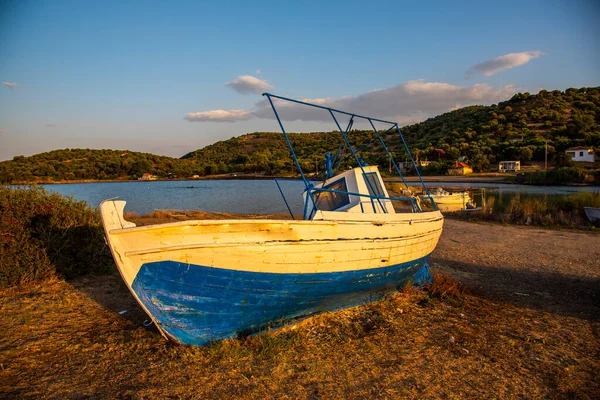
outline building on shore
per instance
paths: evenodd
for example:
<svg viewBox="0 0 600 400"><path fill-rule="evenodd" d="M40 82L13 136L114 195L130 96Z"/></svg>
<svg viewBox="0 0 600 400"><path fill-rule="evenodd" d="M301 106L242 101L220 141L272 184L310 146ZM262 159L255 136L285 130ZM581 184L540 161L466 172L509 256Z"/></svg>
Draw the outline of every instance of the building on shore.
<svg viewBox="0 0 600 400"><path fill-rule="evenodd" d="M570 156L572 161L577 162L595 162L595 157L594 150L591 148L580 146L576 146L578 147L573 147L566 150L566 154Z"/></svg>
<svg viewBox="0 0 600 400"><path fill-rule="evenodd" d="M149 173L145 173L141 176L143 177L138 178L138 180L147 181L153 180L157 180L159 178L155 175L153 175Z"/></svg>
<svg viewBox="0 0 600 400"><path fill-rule="evenodd" d="M467 164L463 162L457 161L449 168L448 172L450 176L451 175L462 175L471 174L473 171L471 167Z"/></svg>
<svg viewBox="0 0 600 400"><path fill-rule="evenodd" d="M516 172L520 171L520 161L500 161L498 167L498 171L501 172Z"/></svg>

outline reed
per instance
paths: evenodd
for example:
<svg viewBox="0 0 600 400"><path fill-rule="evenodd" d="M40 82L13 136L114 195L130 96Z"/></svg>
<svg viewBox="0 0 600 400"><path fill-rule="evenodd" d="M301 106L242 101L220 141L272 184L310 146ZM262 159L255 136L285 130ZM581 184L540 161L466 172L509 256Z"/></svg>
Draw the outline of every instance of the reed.
<svg viewBox="0 0 600 400"><path fill-rule="evenodd" d="M520 183L526 183L532 185L562 185L576 183L600 183L600 169L573 167L564 167L546 171L527 172L517 177L516 181Z"/></svg>
<svg viewBox="0 0 600 400"><path fill-rule="evenodd" d="M500 201L494 197L486 197L486 203L481 213L465 215L461 212L446 214L463 219L478 219L513 224L519 224L568 227L582 229L594 229L593 225L588 221L584 211L584 207L600 207L600 192L582 192L562 197L557 199L545 198L523 197L519 196L513 197L507 202Z"/></svg>

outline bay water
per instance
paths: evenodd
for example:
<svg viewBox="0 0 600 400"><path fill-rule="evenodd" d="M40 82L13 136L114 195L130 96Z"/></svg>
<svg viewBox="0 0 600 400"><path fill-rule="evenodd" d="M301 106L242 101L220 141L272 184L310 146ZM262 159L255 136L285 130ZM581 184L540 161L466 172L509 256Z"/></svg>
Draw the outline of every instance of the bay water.
<svg viewBox="0 0 600 400"><path fill-rule="evenodd" d="M47 190L85 201L92 207L97 207L104 199L117 198L127 201L125 210L142 214L162 209L177 210L200 210L212 212L263 214L287 212L287 208L274 180L191 180L189 181L144 181L80 183L43 185ZM460 190L485 189L486 196L492 196L506 199L516 195L532 197L549 198L568 195L583 191L596 192L600 191L600 187L584 186L538 186L486 183L444 183L428 182L428 187L456 188ZM302 214L302 193L305 185L299 180L280 180L279 183L293 212ZM410 183L416 187L420 184Z"/></svg>

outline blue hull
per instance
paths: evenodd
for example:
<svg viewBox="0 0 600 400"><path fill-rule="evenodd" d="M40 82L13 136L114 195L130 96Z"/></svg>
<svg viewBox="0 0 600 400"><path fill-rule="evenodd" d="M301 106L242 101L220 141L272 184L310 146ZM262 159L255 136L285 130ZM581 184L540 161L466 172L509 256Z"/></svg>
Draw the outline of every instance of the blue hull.
<svg viewBox="0 0 600 400"><path fill-rule="evenodd" d="M290 274L258 273L193 265L171 261L163 261L143 264L132 285L133 290L149 312L164 331L177 342L188 345L207 345L212 341L260 332L296 319L326 311L332 311L379 299L385 294L403 286L410 278L421 283L428 280L427 257L406 263L374 269L330 273Z"/></svg>

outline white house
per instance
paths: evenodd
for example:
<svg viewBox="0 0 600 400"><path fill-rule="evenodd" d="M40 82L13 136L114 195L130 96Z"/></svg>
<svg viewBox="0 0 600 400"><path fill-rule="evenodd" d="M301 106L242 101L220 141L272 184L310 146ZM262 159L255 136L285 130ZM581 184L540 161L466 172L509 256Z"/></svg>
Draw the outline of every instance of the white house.
<svg viewBox="0 0 600 400"><path fill-rule="evenodd" d="M569 155L574 162L595 162L595 157L594 150L591 148L580 146L576 147L573 147L566 150L567 155Z"/></svg>
<svg viewBox="0 0 600 400"><path fill-rule="evenodd" d="M510 171L513 172L520 171L520 161L502 161L499 163L498 170L500 172L506 172Z"/></svg>

